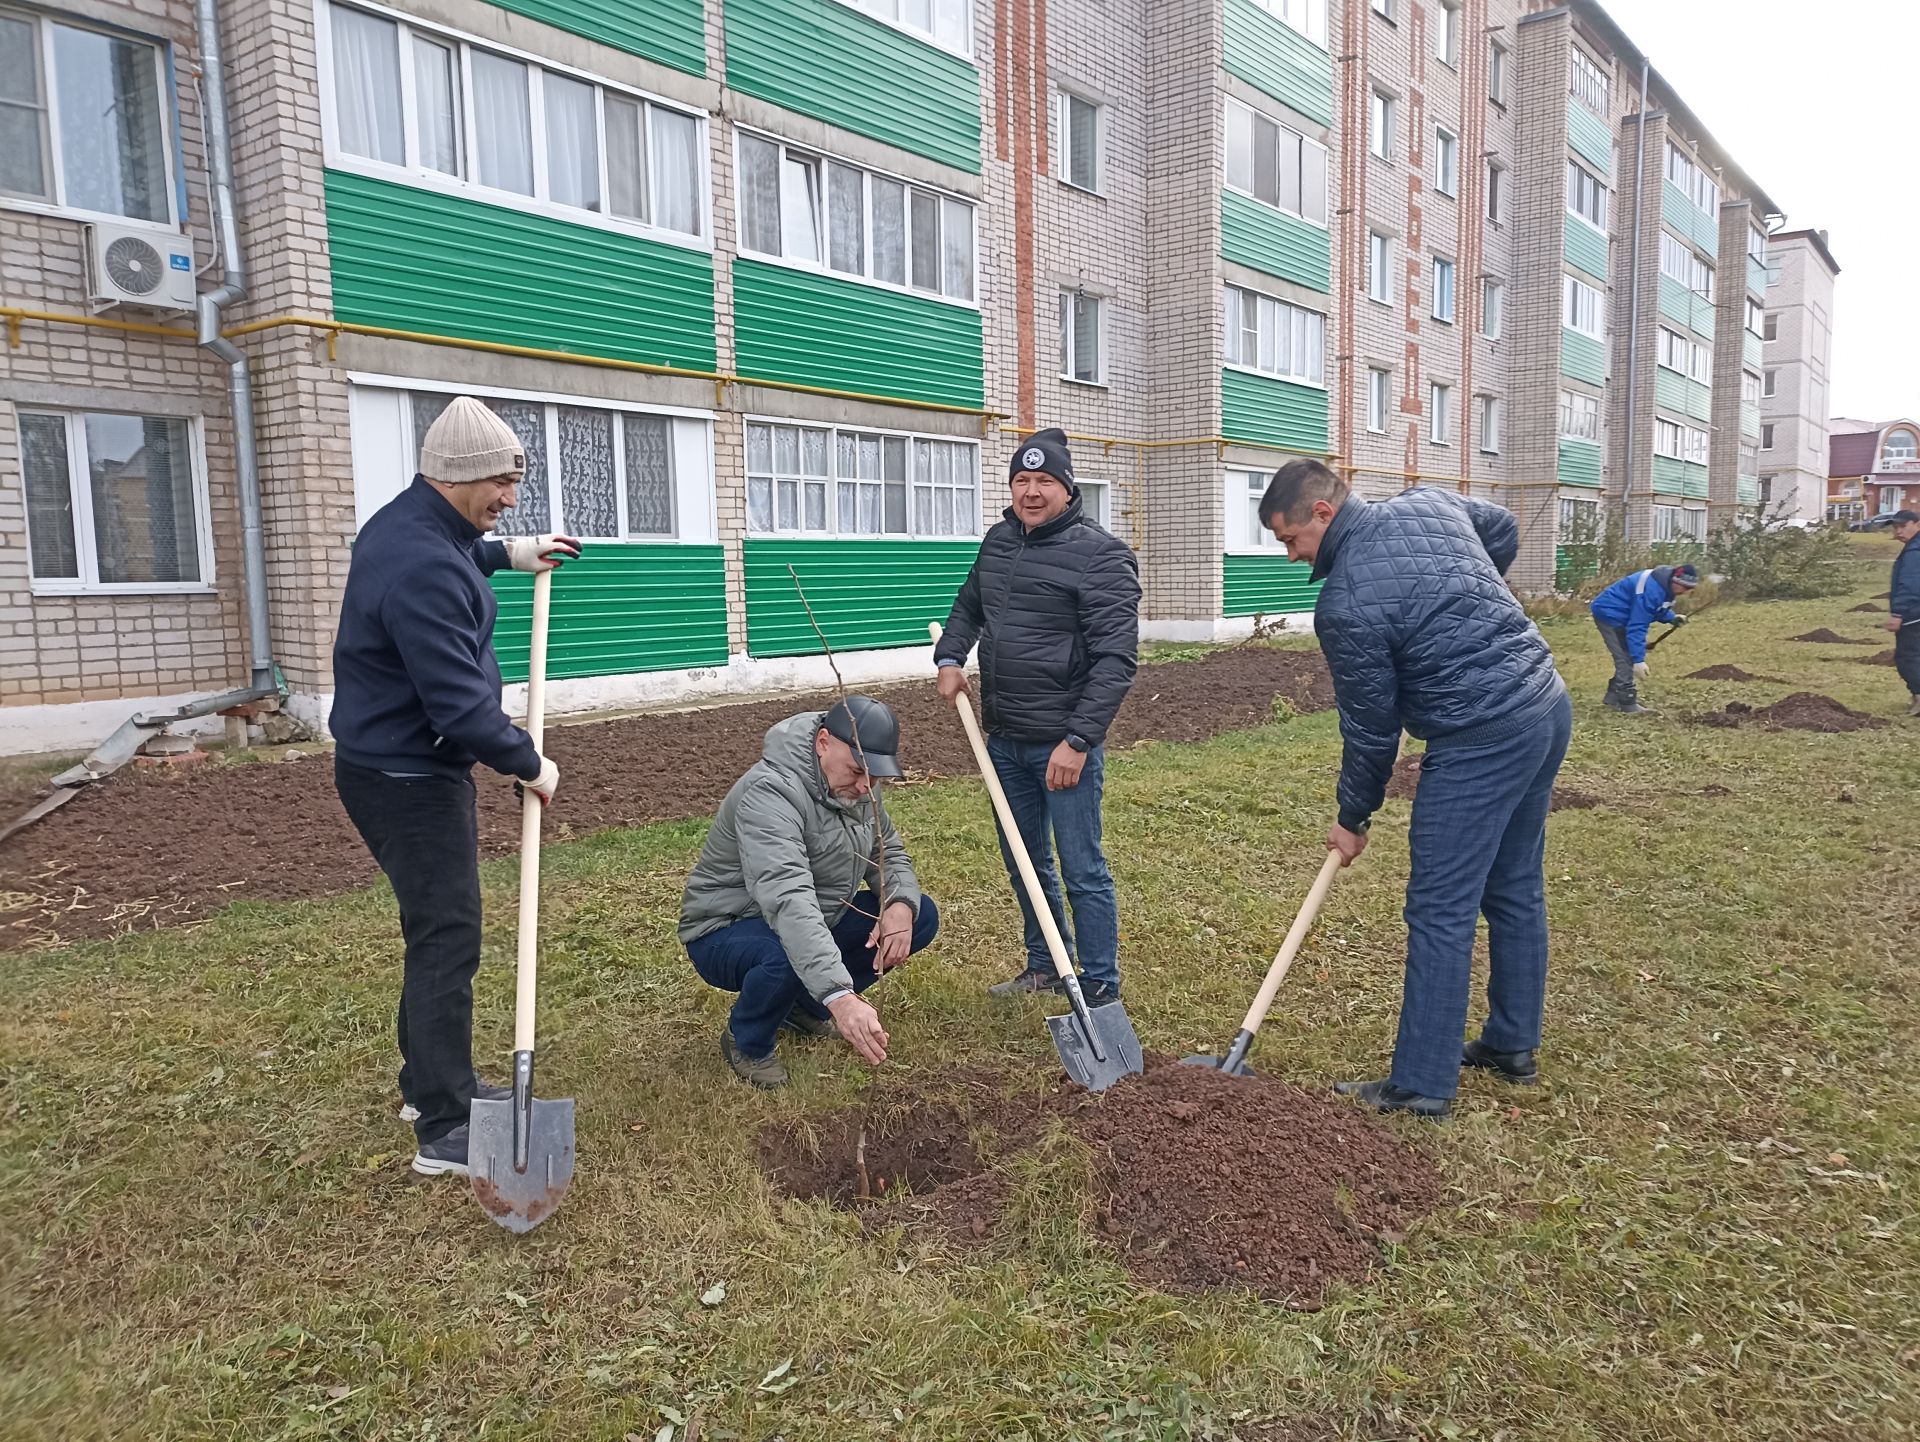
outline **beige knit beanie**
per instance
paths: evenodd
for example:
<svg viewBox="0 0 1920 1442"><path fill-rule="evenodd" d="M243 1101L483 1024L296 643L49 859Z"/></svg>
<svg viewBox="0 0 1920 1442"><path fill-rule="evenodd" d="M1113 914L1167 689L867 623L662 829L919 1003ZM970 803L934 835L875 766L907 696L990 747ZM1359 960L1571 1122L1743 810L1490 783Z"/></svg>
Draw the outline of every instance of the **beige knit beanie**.
<svg viewBox="0 0 1920 1442"><path fill-rule="evenodd" d="M525 473L525 449L510 427L476 398L462 395L454 399L428 429L420 449L419 472L428 479L448 485Z"/></svg>

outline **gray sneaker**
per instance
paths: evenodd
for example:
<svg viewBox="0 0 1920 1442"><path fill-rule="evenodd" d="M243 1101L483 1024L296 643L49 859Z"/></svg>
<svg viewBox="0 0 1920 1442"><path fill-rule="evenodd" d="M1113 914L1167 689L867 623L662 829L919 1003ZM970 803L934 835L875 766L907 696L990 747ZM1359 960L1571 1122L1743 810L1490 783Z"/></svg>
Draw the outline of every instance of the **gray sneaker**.
<svg viewBox="0 0 1920 1442"><path fill-rule="evenodd" d="M511 1099L513 1089L508 1086L498 1086L487 1083L475 1074L474 1099L497 1100ZM404 1101L397 1114L399 1120L409 1125L418 1120L420 1113L411 1103Z"/></svg>
<svg viewBox="0 0 1920 1442"><path fill-rule="evenodd" d="M1034 993L1049 993L1064 994L1065 989L1058 976L1050 970L1039 970L1028 968L1009 980L991 985L987 988L987 995L997 998L1011 998Z"/></svg>
<svg viewBox="0 0 1920 1442"><path fill-rule="evenodd" d="M421 1145L411 1163L413 1172L430 1177L453 1175L464 1177L468 1175L469 1129L465 1122L435 1141Z"/></svg>
<svg viewBox="0 0 1920 1442"><path fill-rule="evenodd" d="M1906 714L1910 717L1920 717L1920 694L1915 694L1912 699L1909 710Z"/></svg>
<svg viewBox="0 0 1920 1442"><path fill-rule="evenodd" d="M723 1029L721 1040L721 1052L727 1064L734 1074L750 1084L763 1089L775 1089L787 1084L789 1075L775 1052L761 1059L752 1059L740 1050L728 1029Z"/></svg>

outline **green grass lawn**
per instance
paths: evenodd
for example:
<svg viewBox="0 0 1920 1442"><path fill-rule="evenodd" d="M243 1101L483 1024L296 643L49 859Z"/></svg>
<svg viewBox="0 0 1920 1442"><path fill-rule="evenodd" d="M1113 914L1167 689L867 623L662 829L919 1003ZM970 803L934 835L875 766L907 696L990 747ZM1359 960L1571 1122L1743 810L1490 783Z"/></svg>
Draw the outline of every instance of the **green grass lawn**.
<svg viewBox="0 0 1920 1442"><path fill-rule="evenodd" d="M1920 861L1920 721L1845 736L1713 730L1682 724L1680 712L1811 688L1887 716L1905 708L1894 672L1784 638L1819 625L1881 637L1846 607L1886 587L1879 562L1839 601L1718 607L1655 654L1654 719L1603 713L1604 650L1584 620L1544 623L1579 700L1565 783L1609 801L1552 819L1548 860L1556 965L1540 1090L1469 1079L1451 1126L1404 1129L1443 1170L1449 1196L1372 1277L1307 1314L1228 1295L1172 1298L1133 1286L1083 1226L1071 1159L1025 1167L1014 1182L1018 1225L998 1248L970 1256L771 1195L752 1158L755 1132L966 1063L1037 1079L1057 1065L1036 1011L990 1005L981 989L1019 963L1018 922L976 780L909 789L893 805L947 926L938 944L879 992L895 1058L873 1075L840 1047L788 1048L796 1084L764 1095L731 1081L716 1054L725 1001L699 984L672 938L680 887L704 824L616 832L553 849L547 863L540 1091L579 1101L579 1174L558 1218L521 1240L487 1223L463 1184L415 1182L392 1083L398 933L385 889L307 905L240 905L201 927L0 960L0 1438L513 1439L717 1439L1277 1438L1315 1436L1511 1439L1886 1439L1920 1436L1920 1069L1913 1049ZM1176 1053L1226 1042L1321 858L1340 740L1330 713L1188 747L1148 745L1111 761L1106 822L1122 900L1128 1005L1147 1046ZM1363 863L1342 878L1257 1047L1262 1067L1311 1086L1383 1068L1398 1006L1407 802L1388 803ZM500 1076L509 1047L514 873L509 860L487 866L489 921L476 1027L479 1055ZM1791 686L1686 684L1675 676L1720 661L1787 678Z"/></svg>

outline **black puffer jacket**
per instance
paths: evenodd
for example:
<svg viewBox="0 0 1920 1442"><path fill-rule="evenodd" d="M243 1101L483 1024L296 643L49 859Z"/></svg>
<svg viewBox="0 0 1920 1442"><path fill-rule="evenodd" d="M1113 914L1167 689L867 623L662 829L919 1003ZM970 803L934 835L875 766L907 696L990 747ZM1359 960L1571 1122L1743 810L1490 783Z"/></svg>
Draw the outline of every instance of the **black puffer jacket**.
<svg viewBox="0 0 1920 1442"><path fill-rule="evenodd" d="M1519 534L1514 514L1493 503L1420 487L1375 504L1351 497L1337 513L1320 544L1312 578L1325 581L1316 603L1315 625L1335 686L1345 747L1338 788L1339 822L1352 829L1367 821L1381 803L1404 731L1433 745L1480 744L1522 731L1550 708L1562 688L1549 647L1501 578L1517 554Z"/></svg>
<svg viewBox="0 0 1920 1442"><path fill-rule="evenodd" d="M1056 743L1071 734L1099 746L1134 680L1137 664L1140 588L1136 558L1123 542L1083 516L1077 493L1064 513L1029 533L1010 508L989 531L952 608L935 659L962 663L978 641L983 681L982 711L986 729L1014 740Z"/></svg>

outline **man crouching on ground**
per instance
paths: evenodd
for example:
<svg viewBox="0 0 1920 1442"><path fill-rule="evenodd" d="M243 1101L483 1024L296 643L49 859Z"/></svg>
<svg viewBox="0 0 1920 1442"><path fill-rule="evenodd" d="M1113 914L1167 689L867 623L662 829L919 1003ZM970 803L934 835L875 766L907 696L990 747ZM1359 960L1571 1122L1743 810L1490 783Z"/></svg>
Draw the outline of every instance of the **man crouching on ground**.
<svg viewBox="0 0 1920 1442"><path fill-rule="evenodd" d="M901 838L873 791L883 780L900 777L898 721L888 705L856 694L827 710L791 717L768 730L761 758L724 798L685 891L679 934L695 969L711 986L739 994L721 1038L722 1055L736 1076L766 1089L786 1084L788 1072L775 1054L776 1033L783 1027L802 1036L840 1036L871 1066L886 1060L888 1039L876 1009L861 996L882 975L931 943L938 929L938 908L920 890Z"/></svg>

